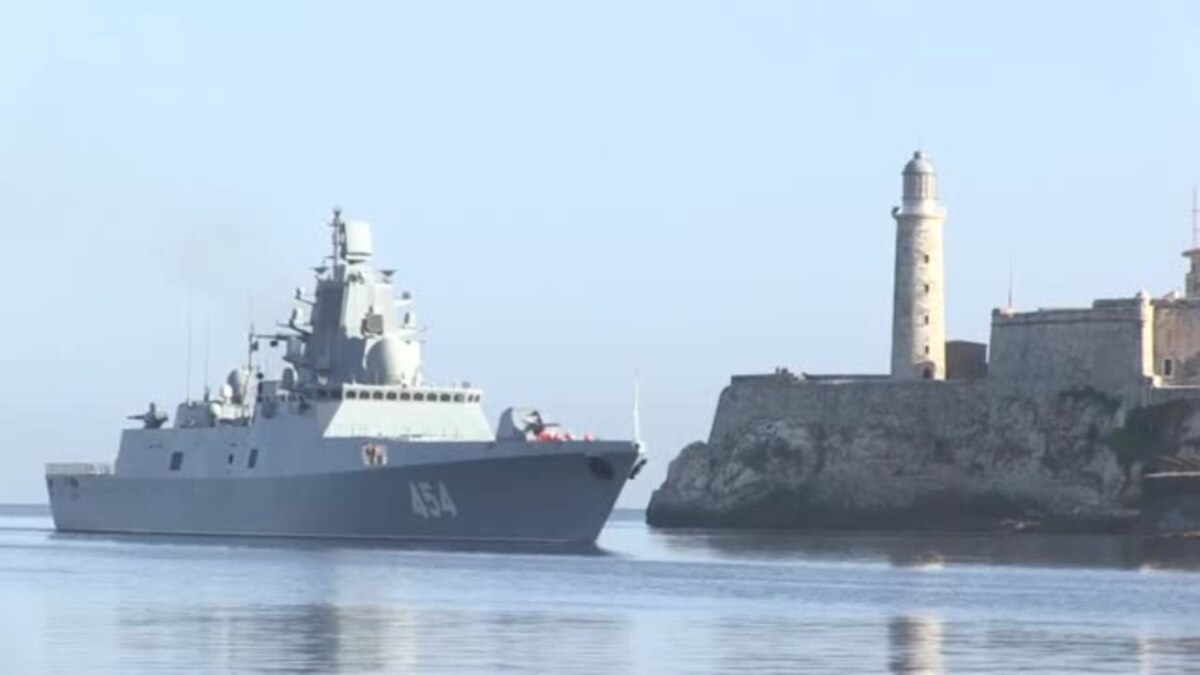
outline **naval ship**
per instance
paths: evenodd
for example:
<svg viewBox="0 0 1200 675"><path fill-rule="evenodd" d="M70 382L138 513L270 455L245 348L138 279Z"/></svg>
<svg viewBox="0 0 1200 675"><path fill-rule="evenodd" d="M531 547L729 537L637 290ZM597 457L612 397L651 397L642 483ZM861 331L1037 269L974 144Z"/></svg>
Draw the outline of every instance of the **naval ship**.
<svg viewBox="0 0 1200 675"><path fill-rule="evenodd" d="M598 440L589 435L575 437L531 408L506 408L493 433L483 411L483 391L467 383L437 387L422 378L422 332L411 309L411 294L392 290L394 270L374 268L371 228L366 222L344 220L336 209L331 222L332 256L316 272L315 291L297 289L290 317L272 333L249 332L246 363L230 372L219 392L179 404L172 422L151 403L147 411L132 417L141 427L123 430L115 464L61 463L46 465L46 480L55 528L64 532L194 535L229 535L407 540L460 540L586 543L597 539L627 479L634 477L646 460L638 440ZM259 349L265 345L280 350L284 366L277 379L265 378Z"/></svg>

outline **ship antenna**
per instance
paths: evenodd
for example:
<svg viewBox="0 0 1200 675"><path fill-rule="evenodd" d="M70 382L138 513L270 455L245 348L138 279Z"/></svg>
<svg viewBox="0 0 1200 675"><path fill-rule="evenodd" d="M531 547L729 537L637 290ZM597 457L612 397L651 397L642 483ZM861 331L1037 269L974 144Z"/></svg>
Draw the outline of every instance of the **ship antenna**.
<svg viewBox="0 0 1200 675"><path fill-rule="evenodd" d="M190 402L190 382L192 371L192 343L193 339L192 320L192 296L190 284L189 284L186 303L186 328L187 332L186 347L185 402Z"/></svg>
<svg viewBox="0 0 1200 675"><path fill-rule="evenodd" d="M338 260L340 251L341 219L342 210L340 206L334 206L332 210L333 214L333 218L330 224L332 231L331 237L332 247L332 252L331 261L335 263Z"/></svg>
<svg viewBox="0 0 1200 675"><path fill-rule="evenodd" d="M210 357L210 341L209 318L206 314L204 325L204 358L203 362L204 374L204 397L206 401L209 397L210 389L210 373L209 369Z"/></svg>
<svg viewBox="0 0 1200 675"><path fill-rule="evenodd" d="M249 325L247 349L247 377L253 377L253 352L257 349L257 344L255 338L255 331L253 322L251 321Z"/></svg>
<svg viewBox="0 0 1200 675"><path fill-rule="evenodd" d="M633 429L633 440L640 448L641 442L640 415L639 376L636 369L634 375L633 398L632 423Z"/></svg>

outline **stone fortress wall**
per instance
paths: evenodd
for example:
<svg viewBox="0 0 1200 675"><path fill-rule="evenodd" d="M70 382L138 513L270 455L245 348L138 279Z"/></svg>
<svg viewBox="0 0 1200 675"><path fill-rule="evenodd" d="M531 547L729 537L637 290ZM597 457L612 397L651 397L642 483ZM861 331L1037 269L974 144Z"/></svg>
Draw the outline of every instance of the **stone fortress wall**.
<svg viewBox="0 0 1200 675"><path fill-rule="evenodd" d="M1041 310L1019 313L1008 310L994 310L991 333L991 356L988 376L996 382L1055 389L1090 386L1106 392L1121 393L1139 389L1152 373L1152 353L1153 337L1152 306L1147 298L1099 301L1090 308Z"/></svg>
<svg viewBox="0 0 1200 675"><path fill-rule="evenodd" d="M686 447L671 465L666 483L653 496L647 518L656 525L687 525L916 527L1026 521L1069 529L1106 528L1133 515L1142 466L1156 454L1200 453L1200 296L1178 295L1097 300L1091 307L1019 312L1010 307L993 310L990 346L952 341L927 350L919 341L944 334L942 288L926 295L925 275L940 281L940 265L922 272L930 258L919 242L933 240L939 258L943 212L936 202L936 180L928 159L918 152L905 168L903 209L934 216L898 218L897 282L906 285L895 297L891 375L813 375L780 368L774 374L735 376L720 396L709 439ZM914 205L909 192L915 184L934 200ZM1200 250L1192 249L1192 269L1188 279L1200 278ZM1200 282L1186 287L1200 295Z"/></svg>

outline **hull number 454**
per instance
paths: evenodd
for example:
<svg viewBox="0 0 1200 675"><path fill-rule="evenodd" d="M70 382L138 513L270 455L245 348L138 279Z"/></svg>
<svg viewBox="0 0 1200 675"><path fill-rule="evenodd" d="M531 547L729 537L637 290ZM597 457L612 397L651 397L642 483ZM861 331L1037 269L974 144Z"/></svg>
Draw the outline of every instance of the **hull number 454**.
<svg viewBox="0 0 1200 675"><path fill-rule="evenodd" d="M453 518L458 515L457 509L448 489L442 481L432 482L409 482L411 506L414 514L426 519L447 518Z"/></svg>

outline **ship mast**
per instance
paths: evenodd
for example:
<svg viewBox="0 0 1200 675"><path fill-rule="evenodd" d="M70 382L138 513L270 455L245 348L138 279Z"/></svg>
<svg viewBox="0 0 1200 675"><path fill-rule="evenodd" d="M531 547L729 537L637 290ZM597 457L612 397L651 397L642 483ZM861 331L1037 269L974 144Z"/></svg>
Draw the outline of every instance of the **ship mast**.
<svg viewBox="0 0 1200 675"><path fill-rule="evenodd" d="M342 239L343 235L343 223L341 218L342 210L340 207L336 206L332 208L333 217L329 224L332 230L331 235L332 253L331 260L335 265L341 256L343 245Z"/></svg>

